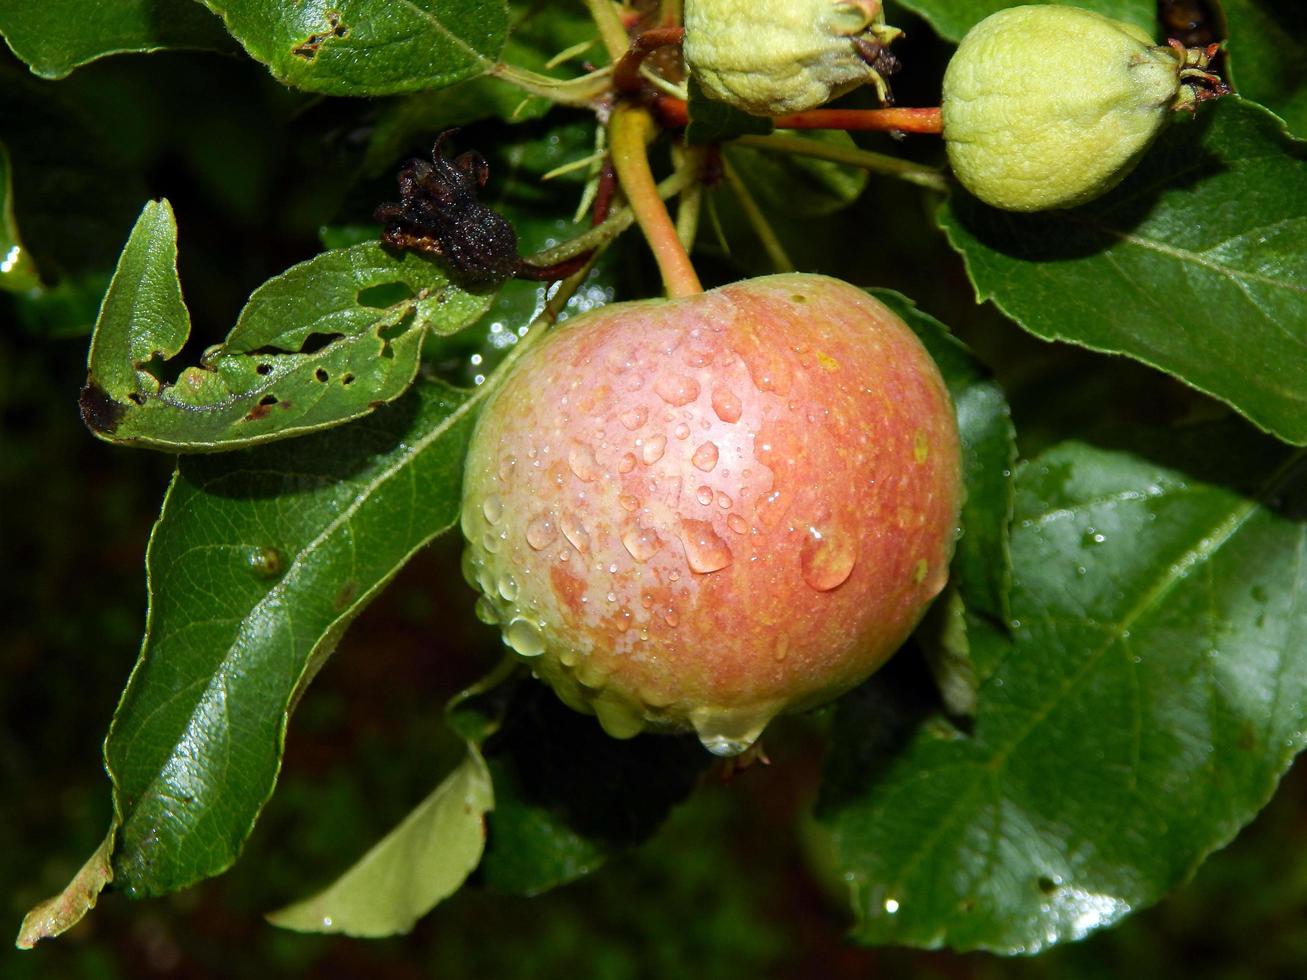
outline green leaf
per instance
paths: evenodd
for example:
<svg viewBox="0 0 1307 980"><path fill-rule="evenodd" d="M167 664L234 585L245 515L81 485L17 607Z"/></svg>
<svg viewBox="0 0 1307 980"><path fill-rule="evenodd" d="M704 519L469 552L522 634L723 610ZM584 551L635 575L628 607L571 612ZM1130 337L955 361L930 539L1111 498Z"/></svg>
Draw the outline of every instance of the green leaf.
<svg viewBox="0 0 1307 980"><path fill-rule="evenodd" d="M150 540L147 558L150 606L142 652L115 715L105 750L121 830L114 860L115 884L134 897L167 893L229 867L274 787L290 711L349 623L419 548L457 521L466 442L484 389L469 395L423 381L397 402L349 426L274 447L182 459Z"/></svg>
<svg viewBox="0 0 1307 980"><path fill-rule="evenodd" d="M288 86L335 95L383 95L440 87L483 74L494 65L504 44L509 24L505 0L343 0L330 8L288 0L203 0L252 57L268 66L274 76Z"/></svg>
<svg viewBox="0 0 1307 980"><path fill-rule="evenodd" d="M963 481L967 491L962 510L963 534L954 557L951 578L967 607L987 615L999 623L1007 623L1011 570L1008 536L1014 501L1013 471L1016 463L1015 433L1003 390L961 341L957 340L942 323L918 309L910 299L891 290L872 288L869 292L901 317L917 334L941 371L955 408L963 452Z"/></svg>
<svg viewBox="0 0 1307 980"><path fill-rule="evenodd" d="M515 686L499 732L484 745L494 783L496 806L489 818L489 838L482 868L485 882L496 890L531 896L593 872L614 854L644 841L659 827L674 805L686 797L711 759L692 736L644 735L628 740L615 740L603 733L596 721L563 705L552 691L531 680Z"/></svg>
<svg viewBox="0 0 1307 980"><path fill-rule="evenodd" d="M822 804L859 917L859 941L1031 953L1108 925L1186 880L1207 854L1226 843L1265 803L1305 738L1307 708L1307 459L1237 425L1159 435L1140 451L1064 443L1027 465L1018 477L1011 640L989 630L983 641L993 646L971 737L929 718L928 705L890 684L890 669L840 704Z"/></svg>
<svg viewBox="0 0 1307 980"><path fill-rule="evenodd" d="M695 79L691 77L688 81L688 105L689 121L685 131L686 141L693 145L700 145L724 142L742 135L766 135L771 133L774 127L770 119L749 114L706 96Z"/></svg>
<svg viewBox="0 0 1307 980"><path fill-rule="evenodd" d="M64 77L80 66L107 55L131 52L147 52L177 48L229 50L232 46L220 23L191 0L116 0L112 3L87 3L82 0L7 0L0 8L0 32L13 52L38 76L55 79Z"/></svg>
<svg viewBox="0 0 1307 980"><path fill-rule="evenodd" d="M897 0L902 6L924 17L943 39L958 42L973 25L1001 9L1021 5L1025 0ZM1084 8L1118 20L1130 22L1154 34L1157 27L1155 0L1066 0L1061 5Z"/></svg>
<svg viewBox="0 0 1307 980"><path fill-rule="evenodd" d="M13 190L12 169L7 149L4 144L0 142L0 290L20 292L40 287L40 280L30 253L21 242L13 210Z"/></svg>
<svg viewBox="0 0 1307 980"><path fill-rule="evenodd" d="M402 395L416 376L425 333L449 334L471 323L490 306L490 296L472 294L453 286L437 265L410 253L395 258L374 241L319 255L266 282L251 297L224 344L205 353L200 366L183 369L175 384L164 383L150 368L154 358L174 358L189 336L190 324L176 270L176 225L167 201L147 204L123 251L93 333L86 388L81 399L83 418L97 436L115 443L184 452L239 448L315 431L355 419Z"/></svg>
<svg viewBox="0 0 1307 980"><path fill-rule="evenodd" d="M979 300L991 299L1010 317L1040 338L1069 341L1099 351L1125 354L1171 374L1195 388L1221 399L1271 433L1293 443L1307 443L1307 165L1307 148L1287 137L1279 120L1262 108L1232 97L1205 108L1197 120L1172 124L1132 176L1111 194L1075 210L1025 216L997 211L960 192L941 208L939 219L953 247L962 253Z"/></svg>
<svg viewBox="0 0 1307 980"><path fill-rule="evenodd" d="M1307 33L1301 11L1283 4L1261 0L1222 0L1221 6L1224 13L1229 37L1226 45L1228 79L1244 97L1258 102L1276 112L1296 134L1307 134Z"/></svg>
<svg viewBox="0 0 1307 980"><path fill-rule="evenodd" d="M490 777L479 751L469 743L468 756L404 821L371 849L349 871L319 894L268 915L274 925L303 932L341 933L358 937L380 937L409 932L417 921L442 900L455 892L480 861L485 839L484 816L495 803Z"/></svg>

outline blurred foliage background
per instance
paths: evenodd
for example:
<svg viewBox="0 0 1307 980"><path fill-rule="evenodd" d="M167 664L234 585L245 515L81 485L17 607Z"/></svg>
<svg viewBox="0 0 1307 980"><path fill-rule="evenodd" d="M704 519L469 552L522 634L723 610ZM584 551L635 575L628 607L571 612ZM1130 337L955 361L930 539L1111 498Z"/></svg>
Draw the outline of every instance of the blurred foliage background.
<svg viewBox="0 0 1307 980"><path fill-rule="evenodd" d="M745 977L1096 978L1100 977L1283 978L1307 976L1307 863L1297 859L1307 835L1307 773L1299 765L1255 824L1169 900L1104 934L1029 960L848 946L839 883L823 880L819 849L802 830L822 760L816 720L792 720L767 737L772 764L724 782L715 768L652 841L584 880L532 899L501 895L472 883L404 938L377 942L293 935L264 924L261 915L328 882L428 792L461 751L440 720L442 703L497 660L496 632L478 623L457 571L458 541L449 535L412 563L351 630L296 712L280 785L240 862L226 875L168 899L134 904L113 893L72 934L29 953L0 952L0 977L281 976L377 977ZM168 196L179 218L181 277L194 321L195 352L223 337L254 286L321 248L323 226L367 229L371 208L392 195L391 177L362 165L389 104L288 93L253 62L215 55L168 54L98 61L60 82L38 82L8 55L0 57L0 135L13 157L16 220L52 288L41 298L0 295L0 540L8 569L0 694L0 818L11 844L0 852L4 915L13 933L29 906L60 889L100 840L109 821L109 795L97 749L138 648L145 610L143 552L172 464L164 455L111 448L92 439L76 417L89 329L115 255L144 199ZM1024 455L1085 425L1203 414L1208 402L1148 370L1116 360L1038 343L974 300L958 261L931 228L928 198L877 178L813 236L808 214L777 222L798 266L904 291L959 333L998 370L1012 402ZM589 143L582 125L575 148L539 140L543 129L530 121L512 128L470 125L459 140L492 156L492 184L531 248L558 234L579 190L574 180L539 193L532 176ZM705 231L701 268L712 283L766 270L734 205L721 202L730 255ZM904 105L936 102L942 54L919 22L899 55L914 68L897 83ZM467 381L498 347L490 321L515 315L509 303L444 352L450 371ZM624 296L651 292L656 281L640 248L625 247L605 274ZM422 152L440 118L430 111L414 126L405 152ZM911 142L893 150L929 159L939 147ZM866 137L863 145L884 149L889 137ZM533 286L513 302L533 304Z"/></svg>

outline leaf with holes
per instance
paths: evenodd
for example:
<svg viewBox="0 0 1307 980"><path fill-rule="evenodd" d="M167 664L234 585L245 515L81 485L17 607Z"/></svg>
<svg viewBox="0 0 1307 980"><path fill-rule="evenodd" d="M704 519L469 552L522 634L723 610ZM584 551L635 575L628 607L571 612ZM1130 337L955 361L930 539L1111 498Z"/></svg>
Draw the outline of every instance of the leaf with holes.
<svg viewBox="0 0 1307 980"><path fill-rule="evenodd" d="M416 377L425 333L449 334L472 322L490 307L491 296L471 294L453 285L436 264L410 253L394 258L373 241L321 254L270 280L254 292L224 344L205 352L200 365L184 369L174 384L161 381L155 362L176 356L191 330L176 270L176 225L167 201L147 203L125 247L101 309L92 340L87 384L81 395L82 418L97 436L111 442L181 452L234 449L311 432L353 420L402 395Z"/></svg>
<svg viewBox="0 0 1307 980"><path fill-rule="evenodd" d="M274 77L290 86L335 95L372 96L437 88L486 73L495 63L508 35L508 15L505 0L344 0L330 7L287 0L203 0L252 57L268 66Z"/></svg>
<svg viewBox="0 0 1307 980"><path fill-rule="evenodd" d="M424 380L397 402L352 425L287 443L230 454L182 457L151 538L147 558L150 604L144 646L111 725L105 753L120 828L113 860L115 886L134 896L166 893L222 871L233 862L275 784L290 710L348 625L417 550L457 521L464 454L484 388L470 395Z"/></svg>
<svg viewBox="0 0 1307 980"><path fill-rule="evenodd" d="M861 941L1029 953L1060 941L1077 939L1159 899L1258 812L1305 741L1307 707L1307 458L1237 424L1158 436L1130 450L1063 443L1029 463L1019 475L1013 546L1012 638L991 632L978 709L969 737L915 710L885 687L891 670L840 703L821 807L853 895Z"/></svg>
<svg viewBox="0 0 1307 980"><path fill-rule="evenodd" d="M963 256L979 300L992 299L1001 310L1037 336L1131 356L1224 401L1273 434L1299 445L1307 442L1307 145L1288 139L1279 120L1261 107L1230 97L1204 109L1195 120L1175 120L1132 175L1111 194L1074 210L1025 215L997 211L960 192L941 208L939 219L952 244Z"/></svg>

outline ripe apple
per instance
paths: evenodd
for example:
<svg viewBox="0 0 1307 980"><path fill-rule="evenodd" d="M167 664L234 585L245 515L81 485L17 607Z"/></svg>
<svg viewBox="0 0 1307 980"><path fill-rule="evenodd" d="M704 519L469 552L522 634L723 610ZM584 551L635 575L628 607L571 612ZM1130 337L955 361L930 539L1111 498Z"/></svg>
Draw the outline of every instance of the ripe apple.
<svg viewBox="0 0 1307 980"><path fill-rule="evenodd" d="M709 750L728 756L748 748L775 714L820 704L864 680L900 646L946 580L960 506L960 452L954 412L936 367L911 330L882 304L854 286L822 275L786 274L745 281L686 298L614 304L565 323L529 351L483 409L468 455L462 515L466 577L482 591L479 614L502 627L504 639L571 707L595 714L609 734L626 738L646 729L695 730Z"/></svg>

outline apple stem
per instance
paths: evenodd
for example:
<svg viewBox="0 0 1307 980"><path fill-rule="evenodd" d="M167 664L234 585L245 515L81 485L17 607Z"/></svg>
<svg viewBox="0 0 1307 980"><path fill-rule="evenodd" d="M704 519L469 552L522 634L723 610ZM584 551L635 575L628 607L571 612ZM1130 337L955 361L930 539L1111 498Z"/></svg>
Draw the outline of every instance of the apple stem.
<svg viewBox="0 0 1307 980"><path fill-rule="evenodd" d="M586 6L599 31L599 33L611 61L616 63L628 49L629 37L617 11L611 0L585 0Z"/></svg>
<svg viewBox="0 0 1307 980"><path fill-rule="evenodd" d="M684 37L684 28L677 26L666 26L645 31L635 37L627 50L615 64L612 79L614 88L618 93L629 94L639 92L641 85L640 68L646 58L655 50L664 46L681 44Z"/></svg>
<svg viewBox="0 0 1307 980"><path fill-rule="evenodd" d="M781 134L767 136L749 135L739 137L734 141L740 145L766 151L814 158L854 167L896 178L936 191L948 190L948 180L941 171L892 156L849 146Z"/></svg>
<svg viewBox="0 0 1307 980"><path fill-rule="evenodd" d="M761 209L734 167L723 154L722 161L723 173L727 183L737 198L749 222L777 272L795 272L795 266L786 253L777 235Z"/></svg>
<svg viewBox="0 0 1307 980"><path fill-rule="evenodd" d="M697 235L701 213L703 197L703 182L697 179L689 182L679 198L677 206L676 225L679 241L687 251L692 248ZM681 147L673 145L672 150L676 171L697 175L703 173L704 161L704 147Z"/></svg>
<svg viewBox="0 0 1307 980"><path fill-rule="evenodd" d="M889 131L924 134L938 134L942 132L941 112L938 107L921 107L917 108L890 108L859 110L821 109L773 117L772 122L778 129L835 129L855 131ZM661 94L655 100L655 110L663 124L670 127L684 126L688 121L688 106L684 100Z"/></svg>
<svg viewBox="0 0 1307 980"><path fill-rule="evenodd" d="M674 298L702 293L703 288L654 181L647 154L647 145L654 133L655 125L650 113L638 105L620 104L614 109L609 125L609 140L614 168L620 185L658 264L667 296Z"/></svg>
<svg viewBox="0 0 1307 980"><path fill-rule="evenodd" d="M606 204L603 212L607 215L599 224L584 232L552 247L524 257L523 263L531 266L542 267L554 266L574 257L606 245L627 229L637 218L630 207L615 208L609 215ZM657 184L655 190L660 200L680 193L693 184L694 174L687 169L676 172ZM607 196L602 194L596 199L596 206Z"/></svg>

